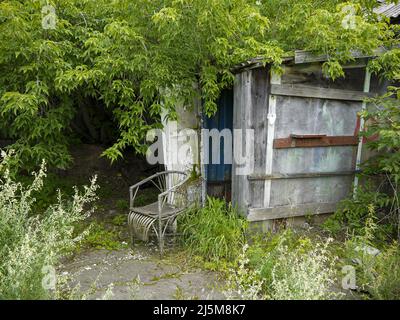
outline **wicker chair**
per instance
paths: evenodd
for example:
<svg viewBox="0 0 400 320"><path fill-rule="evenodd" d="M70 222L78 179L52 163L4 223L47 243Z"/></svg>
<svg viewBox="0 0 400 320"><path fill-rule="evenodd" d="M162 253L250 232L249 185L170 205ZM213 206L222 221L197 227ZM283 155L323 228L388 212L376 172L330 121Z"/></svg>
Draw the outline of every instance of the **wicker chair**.
<svg viewBox="0 0 400 320"><path fill-rule="evenodd" d="M131 240L133 244L134 238L144 241L148 241L149 237L149 232L153 230L158 239L160 254L162 257L164 244L164 238L168 229L172 229L178 215L186 210L194 201L189 199L187 187L190 177L185 172L177 171L165 171L153 175L130 187L130 212L128 216L128 223ZM134 202L137 194L140 188L151 182L159 191L157 202L141 207L135 207Z"/></svg>

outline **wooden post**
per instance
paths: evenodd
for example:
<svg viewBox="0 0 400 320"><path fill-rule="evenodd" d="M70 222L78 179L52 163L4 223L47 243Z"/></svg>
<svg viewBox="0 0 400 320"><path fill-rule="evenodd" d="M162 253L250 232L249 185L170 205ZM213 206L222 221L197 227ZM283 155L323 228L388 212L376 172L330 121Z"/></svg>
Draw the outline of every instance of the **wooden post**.
<svg viewBox="0 0 400 320"><path fill-rule="evenodd" d="M276 110L276 102L277 96L270 94L269 99L268 122L267 144L266 151L266 166L265 175L272 175L273 151L274 138L275 132ZM271 180L266 180L264 186L264 208L270 207L271 185ZM271 71L271 82L270 80L271 85L277 85L281 84L281 75L276 74Z"/></svg>
<svg viewBox="0 0 400 320"><path fill-rule="evenodd" d="M359 141L358 145L356 163L356 171L360 170L361 159L362 155L363 139L363 137L359 137ZM364 86L364 90L363 88L364 93L369 93L370 89L370 86L371 74L366 67ZM354 183L353 198L355 195L355 193L359 184L359 180L356 174L354 181ZM359 133L363 131L365 126L365 122L363 118L361 116L360 120L360 124ZM362 110L363 112L366 108L366 103L367 102L363 101L362 106Z"/></svg>

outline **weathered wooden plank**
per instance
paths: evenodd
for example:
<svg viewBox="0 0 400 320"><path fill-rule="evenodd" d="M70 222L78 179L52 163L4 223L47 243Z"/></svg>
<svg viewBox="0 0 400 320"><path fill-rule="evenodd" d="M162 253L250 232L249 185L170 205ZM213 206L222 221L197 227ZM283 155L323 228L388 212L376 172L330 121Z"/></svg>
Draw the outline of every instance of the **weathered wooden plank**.
<svg viewBox="0 0 400 320"><path fill-rule="evenodd" d="M233 115L233 129L240 129L241 125L240 123L242 116L241 116L243 101L243 89L245 73L243 72L236 75L236 78L234 84L234 92ZM242 197L239 186L240 181L239 177L235 174L237 167L236 161L233 161L232 172L232 203L240 209L238 210L242 210ZM234 149L237 142L234 139Z"/></svg>
<svg viewBox="0 0 400 320"><path fill-rule="evenodd" d="M301 204L294 206L283 206L271 208L250 208L249 211L248 220L252 222L269 220L296 217L308 215L315 215L320 214L331 213L335 212L338 206L338 203L312 203L308 204Z"/></svg>
<svg viewBox="0 0 400 320"><path fill-rule="evenodd" d="M333 89L318 87L302 85L292 85L284 84L280 85L272 84L271 87L271 94L275 95L314 98L335 100L356 101L362 101L367 98L372 96L372 94L359 91L342 90L338 89Z"/></svg>
<svg viewBox="0 0 400 320"><path fill-rule="evenodd" d="M268 113L270 72L264 68L260 68L252 71L253 75L252 97L253 103L252 118L254 133L254 173L264 174L266 165L266 157L267 139L268 121L267 117ZM264 207L264 181L259 181L251 184L251 205L255 207Z"/></svg>
<svg viewBox="0 0 400 320"><path fill-rule="evenodd" d="M237 75L237 82L235 83L234 94L234 110L233 129L243 129L242 134L234 140L234 155L242 156L246 151L249 159L253 159L254 149L253 142L249 147L245 132L246 129L251 129L252 125L251 117L253 106L251 91L253 83L252 78L252 71L250 70L241 73ZM244 169L247 169L247 164L242 165L233 160L232 177L232 199L234 204L238 207L239 211L245 213L251 202L251 195L250 184L243 172Z"/></svg>
<svg viewBox="0 0 400 320"><path fill-rule="evenodd" d="M361 109L362 102L344 101L296 97L278 96L277 103L279 107L276 111L277 115L276 123L275 138L288 138L292 133L301 134L315 134L331 136L354 136L357 120L357 114Z"/></svg>
<svg viewBox="0 0 400 320"><path fill-rule="evenodd" d="M297 204L310 203L333 203L341 201L348 196L352 189L353 176L332 176L328 177L319 177L308 179L288 179L272 180L271 197L270 207L289 206L296 206Z"/></svg>
<svg viewBox="0 0 400 320"><path fill-rule="evenodd" d="M274 149L297 148L309 148L320 147L343 146L354 146L358 145L358 136L316 136L309 138L306 137L300 138L292 136L287 138L274 139Z"/></svg>
<svg viewBox="0 0 400 320"><path fill-rule="evenodd" d="M328 172L306 173L284 174L262 175L258 175L256 174L248 176L248 180L253 181L271 180L294 179L318 178L325 177L346 176L350 176L360 172L361 171L338 171L334 172Z"/></svg>
<svg viewBox="0 0 400 320"><path fill-rule="evenodd" d="M356 148L353 146L346 146L344 147L328 147L306 148L275 149L274 156L274 173L281 174L313 173L324 172L333 172L354 171L355 167L354 165Z"/></svg>
<svg viewBox="0 0 400 320"><path fill-rule="evenodd" d="M298 64L314 62L320 62L327 61L329 57L326 55L316 55L309 51L303 50L296 50L295 53L295 64ZM359 59L363 58L374 57L382 55L383 53L387 51L385 48L379 48L376 50L371 54L367 54L357 51L352 51L352 55L354 59Z"/></svg>

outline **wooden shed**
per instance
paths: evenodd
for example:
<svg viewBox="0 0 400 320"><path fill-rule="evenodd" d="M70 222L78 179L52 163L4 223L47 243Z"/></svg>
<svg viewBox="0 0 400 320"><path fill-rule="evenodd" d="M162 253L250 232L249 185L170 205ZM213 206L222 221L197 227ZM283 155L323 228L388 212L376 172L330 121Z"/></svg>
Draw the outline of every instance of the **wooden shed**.
<svg viewBox="0 0 400 320"><path fill-rule="evenodd" d="M297 51L295 57L284 60L283 75L274 74L269 66L264 66L259 59L254 59L243 64L236 69L236 78L233 90L233 129L254 129L254 140L249 147L250 152L248 156L254 159L254 171L248 175L235 175L238 165L234 163L232 169L232 202L253 222L259 222L330 213L335 211L339 202L350 195L354 184L358 183L355 174L358 170L363 150L363 142L359 140L358 135L364 124L357 113L366 107L365 98L384 91L386 85L366 70L367 57L355 54L356 62L345 67L345 77L333 81L323 75L322 65L326 57L317 57L303 51ZM233 141L234 147L239 143L247 143L243 138L242 141Z"/></svg>
<svg viewBox="0 0 400 320"><path fill-rule="evenodd" d="M201 104L198 100L194 108L177 108L179 116L178 131L188 127L197 130L198 143L192 143L193 147L186 155L178 154L179 146L187 140L173 142L178 135L166 121L164 125L167 133L163 143L166 169L191 170L194 164L200 168L203 179L202 192L203 200L206 194L224 198L228 201L232 201L251 222L258 222L269 228L277 221L303 221L306 215L318 216L335 211L340 201L350 195L358 182L355 174L362 159L368 157L358 136L364 125L357 113L367 106L364 101L367 97L386 92L387 84L369 73L366 68L369 56L354 53L355 62L344 67L345 77L333 80L324 76L322 66L327 58L323 56L314 56L304 51L297 51L294 56L284 60L282 75L272 73L271 66L262 63L262 59L252 59L235 68L236 77L234 87L223 92L218 102L218 112L210 119L201 114ZM238 174L242 166L235 161L224 162L225 151L221 153L221 163L212 165L209 161L214 149L213 142L221 149L229 145L232 153L240 153L251 162L251 172ZM232 135L232 141L222 136L216 141L203 136L202 131L214 130L221 132L240 130L244 135L247 130L252 130L254 138L249 140L242 136ZM184 160L179 163L169 160L174 158Z"/></svg>

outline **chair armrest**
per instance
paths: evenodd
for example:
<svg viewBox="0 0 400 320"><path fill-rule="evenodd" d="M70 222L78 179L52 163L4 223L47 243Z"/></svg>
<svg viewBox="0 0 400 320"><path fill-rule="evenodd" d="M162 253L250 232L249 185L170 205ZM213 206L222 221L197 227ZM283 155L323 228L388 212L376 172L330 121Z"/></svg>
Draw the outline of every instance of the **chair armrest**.
<svg viewBox="0 0 400 320"><path fill-rule="evenodd" d="M149 177L142 180L134 185L130 186L129 189L130 191L150 181L160 175L160 173L157 173Z"/></svg>
<svg viewBox="0 0 400 320"><path fill-rule="evenodd" d="M144 184L161 175L164 174L172 173L185 174L185 173L180 171L174 170L170 171L165 171L157 173L149 177L144 179L136 184L129 187L131 188L128 189L132 190Z"/></svg>

